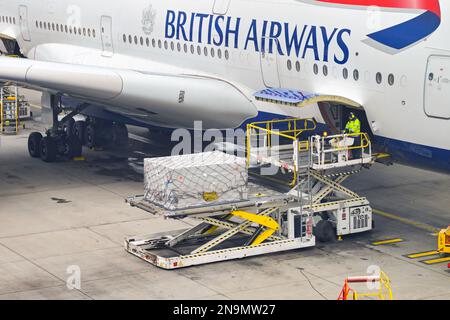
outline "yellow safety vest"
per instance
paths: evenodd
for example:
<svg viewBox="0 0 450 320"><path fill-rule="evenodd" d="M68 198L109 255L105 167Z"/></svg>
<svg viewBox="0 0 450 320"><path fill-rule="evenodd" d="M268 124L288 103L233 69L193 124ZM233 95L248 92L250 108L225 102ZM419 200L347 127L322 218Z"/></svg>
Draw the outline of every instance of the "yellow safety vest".
<svg viewBox="0 0 450 320"><path fill-rule="evenodd" d="M350 120L347 124L345 130L351 133L358 134L361 132L361 123L359 119L357 118L353 119L355 120Z"/></svg>

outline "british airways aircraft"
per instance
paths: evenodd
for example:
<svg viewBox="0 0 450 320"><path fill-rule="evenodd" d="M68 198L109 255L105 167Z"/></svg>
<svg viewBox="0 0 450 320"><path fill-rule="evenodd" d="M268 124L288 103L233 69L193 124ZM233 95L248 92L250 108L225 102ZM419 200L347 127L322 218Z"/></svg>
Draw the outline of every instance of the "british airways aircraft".
<svg viewBox="0 0 450 320"><path fill-rule="evenodd" d="M350 110L356 112L378 147L399 161L450 173L450 17L449 1L429 0L135 0L128 2L116 0L0 0L0 36L9 54L16 54L19 58L0 57L0 79L43 91L43 106L53 113L53 126L43 139L41 133L33 133L29 139L30 155L52 162L58 152L80 153L80 147L76 141L81 139L90 147L108 139L119 143L126 133L125 122L154 128L192 128L194 120L203 120L203 128L237 128L252 120L290 117L313 117L332 131L342 130ZM60 120L61 104L73 105L73 112ZM85 122L76 121L72 118L78 113L88 115ZM74 135L80 139L68 139Z"/></svg>

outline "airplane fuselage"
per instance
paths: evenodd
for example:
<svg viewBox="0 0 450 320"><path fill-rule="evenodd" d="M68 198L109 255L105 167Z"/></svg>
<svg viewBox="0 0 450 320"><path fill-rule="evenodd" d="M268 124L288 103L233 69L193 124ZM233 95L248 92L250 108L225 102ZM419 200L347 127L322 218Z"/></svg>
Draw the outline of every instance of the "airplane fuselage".
<svg viewBox="0 0 450 320"><path fill-rule="evenodd" d="M437 26L435 8L429 8L430 16L422 30L432 28L429 34L419 34L417 39L407 39L377 32L416 18L425 11L419 7L409 11L405 8L369 8L326 3L318 1L271 0L213 0L179 1L134 0L129 4L122 1L4 0L0 4L2 15L0 22L1 33L17 40L24 55L35 60L96 66L150 72L161 70L176 74L213 77L231 83L250 99L257 109L256 117L278 117L282 116L313 117L325 123L317 105L299 108L255 100L252 94L267 87L286 88L345 97L362 105L377 143L385 146L389 152L406 161L415 161L421 165L450 170L450 42L447 35L450 28L450 3L436 0L441 15ZM140 119L150 124L170 127L171 123L188 128L193 119L176 119L157 106L146 106L153 117ZM139 116L142 112L130 104L119 107L110 107L112 111ZM211 113L215 112L214 107L215 101L211 101ZM199 121L202 115L195 115Z"/></svg>

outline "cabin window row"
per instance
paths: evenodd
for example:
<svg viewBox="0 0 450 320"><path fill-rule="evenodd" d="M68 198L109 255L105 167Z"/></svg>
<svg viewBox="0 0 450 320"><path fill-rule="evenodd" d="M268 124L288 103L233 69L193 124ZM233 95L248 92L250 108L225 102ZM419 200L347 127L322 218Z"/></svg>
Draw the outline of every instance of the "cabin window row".
<svg viewBox="0 0 450 320"><path fill-rule="evenodd" d="M83 27L79 27L61 24L48 22L36 21L36 28L38 29L57 32L62 32L62 33L78 35L87 37L91 37L95 38L96 36L96 30L94 29Z"/></svg>
<svg viewBox="0 0 450 320"><path fill-rule="evenodd" d="M225 49L226 50L204 47L198 45L190 44L186 43L182 44L179 42L176 43L172 41L171 42L147 38L123 34L123 42L130 44L162 49L181 52L194 54L215 57L222 59L223 56L227 61L230 58L229 51Z"/></svg>
<svg viewBox="0 0 450 320"><path fill-rule="evenodd" d="M299 61L296 61L295 64L291 60L287 60L287 69L290 71L296 70L294 71L301 72L301 65ZM378 85L383 83L383 75L381 72L377 72L375 76L375 79ZM358 69L354 69L352 73L352 78L356 81L360 80L360 73ZM389 74L387 80L388 84L392 87L395 83L395 78L394 74ZM349 79L350 76L350 72L347 68L343 68L342 73L342 77L345 79ZM323 65L321 72L324 76L329 76L329 70L327 65ZM319 75L320 69L318 64L314 64L312 70L315 75Z"/></svg>
<svg viewBox="0 0 450 320"><path fill-rule="evenodd" d="M0 19L1 22L4 23L12 24L16 24L16 19L15 17L5 16L1 16Z"/></svg>

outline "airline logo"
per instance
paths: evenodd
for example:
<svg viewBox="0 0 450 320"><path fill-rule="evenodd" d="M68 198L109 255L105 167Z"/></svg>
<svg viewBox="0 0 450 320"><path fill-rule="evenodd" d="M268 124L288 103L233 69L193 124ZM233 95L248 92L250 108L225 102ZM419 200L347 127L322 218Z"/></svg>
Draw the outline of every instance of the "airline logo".
<svg viewBox="0 0 450 320"><path fill-rule="evenodd" d="M396 50L402 50L424 39L431 34L440 26L441 20L441 13L439 0L316 0L319 2L345 5L370 7L371 6L378 6L382 8L392 8L408 10L424 10L425 12L414 18L397 25L366 35L371 39L381 44Z"/></svg>

